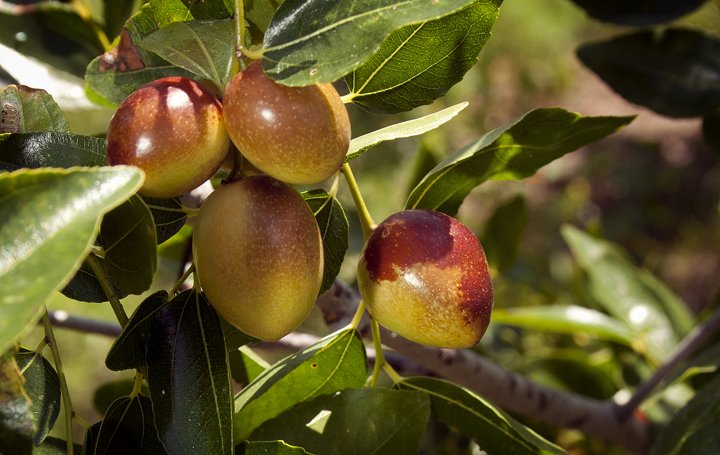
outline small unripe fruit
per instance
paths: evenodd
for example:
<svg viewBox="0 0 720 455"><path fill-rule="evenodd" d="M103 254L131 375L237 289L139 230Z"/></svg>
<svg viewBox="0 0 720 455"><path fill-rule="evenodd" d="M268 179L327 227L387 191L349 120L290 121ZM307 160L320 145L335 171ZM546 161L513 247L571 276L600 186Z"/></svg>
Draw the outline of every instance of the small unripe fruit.
<svg viewBox="0 0 720 455"><path fill-rule="evenodd" d="M407 210L392 215L380 224L367 239L358 266L358 280L361 293L372 316L389 329L410 340L427 345L451 348L463 348L475 346L488 327L493 301L492 284L484 251L472 231L456 219L442 213L422 210Z"/></svg>
<svg viewBox="0 0 720 455"><path fill-rule="evenodd" d="M327 179L339 170L349 147L350 137L350 123L347 111L336 90L331 84L319 84L302 87L290 87L281 85L266 77L259 62L255 61L228 83L223 100L224 117L228 134L239 151L257 168L279 180L293 184L313 184Z"/></svg>
<svg viewBox="0 0 720 455"><path fill-rule="evenodd" d="M107 158L111 165L123 164L137 166L145 171L145 182L139 193L153 197L174 197L190 191L209 179L218 169L229 148L229 140L222 119L222 107L218 99L196 81L181 77L167 77L147 84L130 94L119 106L110 123L107 138Z"/></svg>
<svg viewBox="0 0 720 455"><path fill-rule="evenodd" d="M210 303L222 317L245 333L265 341L274 341L291 332L305 319L316 299L322 282L323 266L322 242L318 225L310 209L295 189L266 175L250 176L223 186L211 194L200 209L193 232L193 256L199 281Z"/></svg>

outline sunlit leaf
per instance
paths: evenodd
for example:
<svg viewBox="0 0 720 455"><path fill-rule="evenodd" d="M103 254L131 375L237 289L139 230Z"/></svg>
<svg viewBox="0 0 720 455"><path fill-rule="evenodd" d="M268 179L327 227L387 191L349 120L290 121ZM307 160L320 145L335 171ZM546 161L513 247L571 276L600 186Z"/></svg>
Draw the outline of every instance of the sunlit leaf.
<svg viewBox="0 0 720 455"><path fill-rule="evenodd" d="M47 131L52 132L69 133L69 126L63 113L50 94L44 90L32 88L22 85L8 85L0 91L0 106L2 106L2 118L0 124L0 132L21 133Z"/></svg>
<svg viewBox="0 0 720 455"><path fill-rule="evenodd" d="M565 454L563 450L544 439L471 391L447 381L426 377L405 378L398 386L402 388L422 392L430 396L433 413L438 419L474 440L487 453L501 453L505 455L536 454Z"/></svg>
<svg viewBox="0 0 720 455"><path fill-rule="evenodd" d="M691 29L668 29L659 34L649 30L616 37L604 41L583 45L576 52L583 63L596 73L614 90L629 101L649 108L661 114L673 117L691 117L705 115L720 107L720 62L716 57L720 52L720 40L717 36Z"/></svg>
<svg viewBox="0 0 720 455"><path fill-rule="evenodd" d="M351 329L346 329L325 338L319 342L278 362L265 371L235 397L234 435L237 441L245 439L262 423L277 416L297 404L320 395L332 393L350 387L361 387L367 378L367 365L364 345L358 333Z"/></svg>
<svg viewBox="0 0 720 455"><path fill-rule="evenodd" d="M51 169L23 170L0 174L0 219L5 220L0 226L0 244L4 245L0 253L0 315L0 351L4 351L31 325L40 318L43 303L51 293L63 287L74 274L87 254L99 229L101 216L127 199L143 184L143 173L136 168L120 166L109 168L84 169L76 168L67 170Z"/></svg>
<svg viewBox="0 0 720 455"><path fill-rule="evenodd" d="M468 70L477 63L479 55L490 35L490 31L498 15L498 8L502 0L479 0L452 14L441 18L404 27L394 32L385 40L377 53L364 64L345 78L350 90L350 100L366 110L390 113L410 110L420 105L427 104L444 95L448 89L460 81Z"/></svg>
<svg viewBox="0 0 720 455"><path fill-rule="evenodd" d="M286 85L307 85L320 82L330 82L340 78L361 65L376 52L389 34L400 27L445 16L470 4L474 0L408 0L401 2L386 0L374 0L331 2L324 0L286 0L277 11L264 36L263 67L268 75Z"/></svg>
<svg viewBox="0 0 720 455"><path fill-rule="evenodd" d="M420 442L426 427L430 412L430 403L426 394L414 391L379 388L364 388L360 389L345 389L331 395L322 395L310 401L299 404L275 419L266 422L251 435L252 440L268 440L281 439L288 443L302 447L312 453L362 454L377 453L397 454L404 453L418 453Z"/></svg>
<svg viewBox="0 0 720 455"><path fill-rule="evenodd" d="M330 288L338 274L342 265L348 246L348 231L349 227L347 218L343 208L339 201L323 190L315 189L301 194L310 207L318 223L323 243L323 253L324 265L323 280L320 290L320 294Z"/></svg>
<svg viewBox="0 0 720 455"><path fill-rule="evenodd" d="M541 167L585 145L601 139L615 132L632 121L633 117L586 117L557 108L535 109L511 124L495 129L480 139L445 159L430 172L411 193L406 204L406 208L418 208L441 211L453 215L469 192L476 186L489 179L505 180L526 178L532 175Z"/></svg>
<svg viewBox="0 0 720 455"><path fill-rule="evenodd" d="M234 449L232 422L232 392L230 384L230 376L220 320L202 295L193 290L187 290L153 314L146 357L148 380L158 434L166 450L170 453L194 453L232 454Z"/></svg>
<svg viewBox="0 0 720 455"><path fill-rule="evenodd" d="M346 156L345 161L349 161L361 155L374 146L386 141L416 136L420 135L437 128L452 119L461 111L468 106L469 103L463 102L437 112L415 119L395 124L352 139Z"/></svg>
<svg viewBox="0 0 720 455"><path fill-rule="evenodd" d="M56 167L65 168L76 166L101 166L108 165L105 150L105 140L100 138L62 133L46 132L38 132L36 133L11 134L0 141L0 170L10 171L25 168Z"/></svg>

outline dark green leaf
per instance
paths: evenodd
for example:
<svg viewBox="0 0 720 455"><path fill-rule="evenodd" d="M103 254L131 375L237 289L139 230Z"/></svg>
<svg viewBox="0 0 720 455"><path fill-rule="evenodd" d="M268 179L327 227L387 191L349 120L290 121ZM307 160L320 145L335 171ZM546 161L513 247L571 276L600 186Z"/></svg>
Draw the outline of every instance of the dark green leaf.
<svg viewBox="0 0 720 455"><path fill-rule="evenodd" d="M161 455L167 453L159 439L153 422L154 410L150 399L140 394L133 397L126 397L116 400L110 407L105 415L95 440L94 449L94 455L131 454L156 454Z"/></svg>
<svg viewBox="0 0 720 455"><path fill-rule="evenodd" d="M51 436L46 438L40 447L33 447L32 451L32 455L67 455L67 441L57 438ZM73 444L75 453L81 453L82 447L77 444Z"/></svg>
<svg viewBox="0 0 720 455"><path fill-rule="evenodd" d="M310 454L302 448L290 445L282 441L246 441L236 448L235 455L297 455Z"/></svg>
<svg viewBox="0 0 720 455"><path fill-rule="evenodd" d="M139 189L143 181L143 174L137 168L122 166L108 168L59 170L55 169L21 170L0 175L0 237L0 301L0 351L6 351L18 337L38 320L47 297L67 283L88 253L99 229L101 216L124 201Z"/></svg>
<svg viewBox="0 0 720 455"><path fill-rule="evenodd" d="M0 358L0 440L3 444L3 450L9 450L15 453L29 453L32 446L32 439L36 431L34 418L31 407L31 403L23 388L23 378L13 352L6 349Z"/></svg>
<svg viewBox="0 0 720 455"><path fill-rule="evenodd" d="M168 295L166 291L161 290L146 298L137 308L108 352L105 363L108 368L115 371L144 367L148 340L150 335L151 325L152 320L156 313L168 303Z"/></svg>
<svg viewBox="0 0 720 455"><path fill-rule="evenodd" d="M150 210L155 223L157 238L157 244L162 244L174 235L184 226L187 219L187 214L179 197L169 198L152 198L143 196L143 199Z"/></svg>
<svg viewBox="0 0 720 455"><path fill-rule="evenodd" d="M103 3L103 18L105 22L104 27L106 34L110 37L114 37L119 35L122 27L126 21L135 11L141 0L105 0Z"/></svg>
<svg viewBox="0 0 720 455"><path fill-rule="evenodd" d="M86 432L82 449L81 455L95 455L95 449L97 438L102 424L102 420L92 425Z"/></svg>
<svg viewBox="0 0 720 455"><path fill-rule="evenodd" d="M430 396L433 413L438 419L474 440L486 452L506 455L527 454L565 454L563 450L547 441L480 397L469 390L447 381L426 377L405 378L398 386L402 388L423 392Z"/></svg>
<svg viewBox="0 0 720 455"><path fill-rule="evenodd" d="M25 379L24 389L31 401L31 410L36 430L32 440L34 445L38 446L43 442L54 425L59 414L61 399L60 385L57 373L48 360L32 351L22 349L16 355L17 364L22 371Z"/></svg>
<svg viewBox="0 0 720 455"><path fill-rule="evenodd" d="M236 350L247 344L257 342L258 340L246 334L223 319L221 318L221 322L226 349L228 351Z"/></svg>
<svg viewBox="0 0 720 455"><path fill-rule="evenodd" d="M0 91L0 105L2 109L2 116L0 120L0 133L24 133L46 131L65 133L70 133L69 125L63 113L50 95L44 90L27 87L23 85L9 85Z"/></svg>
<svg viewBox="0 0 720 455"><path fill-rule="evenodd" d="M119 298L132 294L141 294L150 288L157 265L157 251L156 232L152 215L140 196L134 195L128 201L105 215L102 222L97 242L103 254L95 259L102 268L110 284ZM67 296L76 300L95 302L107 301L107 297L93 271L86 263L62 292Z"/></svg>
<svg viewBox="0 0 720 455"><path fill-rule="evenodd" d="M6 170L10 171L22 168L56 167L65 168L77 166L102 166L107 165L105 146L105 140L100 138L62 133L44 132L37 133L11 134L0 141L0 170Z"/></svg>
<svg viewBox="0 0 720 455"><path fill-rule="evenodd" d="M576 4L585 9L589 16L602 21L623 25L647 26L659 24L673 20L691 12L701 6L706 0L634 0L630 2L623 0L606 0L602 1L592 0L573 0Z"/></svg>
<svg viewBox="0 0 720 455"><path fill-rule="evenodd" d="M352 102L369 111L390 113L406 111L431 102L445 94L449 88L461 81L467 71L477 63L481 51L490 36L490 31L498 16L498 8L502 0L479 0L452 14L441 18L404 27L392 33L383 43L378 52L364 64L345 78L350 90L350 98Z"/></svg>
<svg viewBox="0 0 720 455"><path fill-rule="evenodd" d="M317 343L278 362L264 372L238 394L235 399L235 417L233 422L235 439L239 441L245 439L262 423L277 416L298 403L311 399L319 395L328 394L350 387L361 387L367 378L367 363L364 345L358 332L352 329L346 329L327 337Z"/></svg>
<svg viewBox="0 0 720 455"><path fill-rule="evenodd" d="M155 415L155 423L161 440L167 451L173 454L194 453L232 454L234 450L232 420L232 391L225 347L220 320L202 295L190 289L180 294L153 315L146 357L148 379Z"/></svg>
<svg viewBox="0 0 720 455"><path fill-rule="evenodd" d="M531 111L514 123L495 129L474 143L451 155L434 168L411 193L406 204L406 208L418 208L442 211L453 216L469 192L476 186L489 179L505 180L525 178L532 175L541 167L584 145L597 141L615 132L632 121L633 117L586 117L557 108L544 108Z"/></svg>
<svg viewBox="0 0 720 455"><path fill-rule="evenodd" d="M523 195L518 195L508 202L496 208L485 227L481 241L488 260L500 272L504 271L514 263L523 232L528 222L528 212L526 203Z"/></svg>
<svg viewBox="0 0 720 455"><path fill-rule="evenodd" d="M348 234L349 224L343 208L339 201L320 188L309 191L303 192L302 196L311 208L318 224L323 242L324 268L322 285L319 293L321 294L331 287L339 272L348 248Z"/></svg>
<svg viewBox="0 0 720 455"><path fill-rule="evenodd" d="M676 413L670 422L659 433L658 438L653 455L703 454L720 453L720 438L718 438L718 429L720 425L720 376L697 391L696 395L686 406Z"/></svg>
<svg viewBox="0 0 720 455"><path fill-rule="evenodd" d="M633 346L656 362L665 359L674 349L677 343L694 325L694 318L683 302L647 271L640 269L633 264L623 251L609 242L594 238L583 232L570 226L564 226L562 232L580 266L589 276L590 291L595 300L616 319L624 323L634 334Z"/></svg>
<svg viewBox="0 0 720 455"><path fill-rule="evenodd" d="M652 31L645 31L617 37L605 41L583 45L576 52L583 63L596 73L614 90L629 101L649 108L661 114L672 117L691 117L705 115L720 107L720 51L720 40L716 36L690 29L669 29L659 34Z"/></svg>
<svg viewBox="0 0 720 455"><path fill-rule="evenodd" d="M95 390L93 396L93 406L95 409L101 416L106 414L111 405L118 399L129 396L132 392L134 388L134 381L131 379L119 379L99 385Z"/></svg>
<svg viewBox="0 0 720 455"><path fill-rule="evenodd" d="M268 363L246 346L241 347L229 352L229 358L232 377L238 383L244 386L255 380L261 374L271 366Z"/></svg>
<svg viewBox="0 0 720 455"><path fill-rule="evenodd" d="M437 112L415 119L395 124L352 139L346 156L345 161L349 161L354 159L361 155L374 146L386 141L416 136L420 135L437 128L452 119L461 111L468 106L468 102L463 102Z"/></svg>
<svg viewBox="0 0 720 455"><path fill-rule="evenodd" d="M264 34L267 29L278 6L283 3L283 0L272 1L262 0L247 0L244 2L245 12L245 19L252 24L257 31Z"/></svg>
<svg viewBox="0 0 720 455"><path fill-rule="evenodd" d="M163 27L174 22L189 21L194 19L199 20L204 20L228 18L232 10L227 7L228 4L221 0L149 0L153 10L155 18L160 26Z"/></svg>
<svg viewBox="0 0 720 455"><path fill-rule="evenodd" d="M233 22L229 20L216 20L213 21L174 22L150 34L139 41L137 45L156 54L171 63L187 70L200 77L213 81L220 88L224 87L231 75L234 59L234 31Z"/></svg>
<svg viewBox="0 0 720 455"><path fill-rule="evenodd" d="M345 389L331 395L324 395L298 405L275 419L268 421L252 434L252 440L269 440L280 439L316 454L411 454L418 453L420 442L428 421L430 412L430 403L426 394L413 391L378 388Z"/></svg>
<svg viewBox="0 0 720 455"><path fill-rule="evenodd" d="M376 52L390 33L403 26L442 17L471 4L474 0L409 0L402 2L387 0L374 0L335 2L323 0L286 0L277 11L264 37L263 66L268 75L284 84L297 86L337 80L361 65Z"/></svg>
<svg viewBox="0 0 720 455"><path fill-rule="evenodd" d="M492 318L493 324L498 324L573 335L579 332L632 347L635 340L635 334L623 323L598 311L574 305L552 305L548 306L518 307L512 308L497 308L493 311Z"/></svg>

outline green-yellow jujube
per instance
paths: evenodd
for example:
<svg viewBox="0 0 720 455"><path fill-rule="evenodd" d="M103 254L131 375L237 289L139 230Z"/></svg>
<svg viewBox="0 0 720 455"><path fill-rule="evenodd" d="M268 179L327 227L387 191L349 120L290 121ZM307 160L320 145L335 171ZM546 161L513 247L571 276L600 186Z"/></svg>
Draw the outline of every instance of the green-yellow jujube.
<svg viewBox="0 0 720 455"><path fill-rule="evenodd" d="M295 189L266 175L256 175L224 185L212 193L201 207L193 232L193 255L199 281L210 303L222 317L245 333L265 341L274 341L291 332L305 319L316 299L321 285L323 272L323 251L319 228L311 210Z"/></svg>

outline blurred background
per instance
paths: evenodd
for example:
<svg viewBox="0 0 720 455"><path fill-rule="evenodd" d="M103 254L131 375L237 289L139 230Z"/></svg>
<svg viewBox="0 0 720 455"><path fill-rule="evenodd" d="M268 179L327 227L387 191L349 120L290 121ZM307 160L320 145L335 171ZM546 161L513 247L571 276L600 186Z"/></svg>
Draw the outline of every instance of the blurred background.
<svg viewBox="0 0 720 455"><path fill-rule="evenodd" d="M703 140L701 119L670 119L625 101L578 61L574 50L581 44L615 35L628 30L594 21L569 0L504 0L497 23L477 65L445 97L431 105L400 115L374 115L350 106L354 137L397 122L425 115L466 100L471 105L448 124L421 137L383 143L353 162L353 170L376 222L401 209L411 188L437 161L534 108L556 106L586 115L637 115L636 119L623 131L562 158L525 181L491 181L474 190L460 209L459 217L482 239L493 268L497 308L565 303L596 307L587 291L582 273L560 234L560 225L572 224L622 246L633 262L654 274L682 298L693 312L701 315L717 305L720 286L720 150L710 148ZM631 381L624 372L629 351L582 336L524 332L495 325L478 349L504 366L550 385L597 398L610 398ZM100 52L56 39L33 42L40 26L31 20L2 14L0 58L2 84L17 82L49 90L65 110L75 133L103 134L113 109L94 105L84 97L82 77L86 63ZM107 337L56 330L76 412L91 423L98 419L98 410L109 404L102 394L87 394L87 390L103 385L131 388L131 372L117 373L105 369L104 357L113 340ZM155 290L173 286L188 239L188 228L162 246ZM534 421L529 424L576 453L623 453L571 431L546 428ZM340 197L351 224L350 246L340 278L352 284L362 239L350 195L341 184ZM673 24L720 32L720 1L715 0ZM57 296L50 308L107 321L115 321L108 304L84 304ZM465 453L472 450L468 442L441 427L433 432L438 453ZM25 50L40 60L24 59L6 51L8 47ZM39 329L23 343L32 350L42 337ZM124 300L129 314L141 300L142 296ZM56 49L65 49L62 62L55 54ZM322 331L310 322L309 330Z"/></svg>

